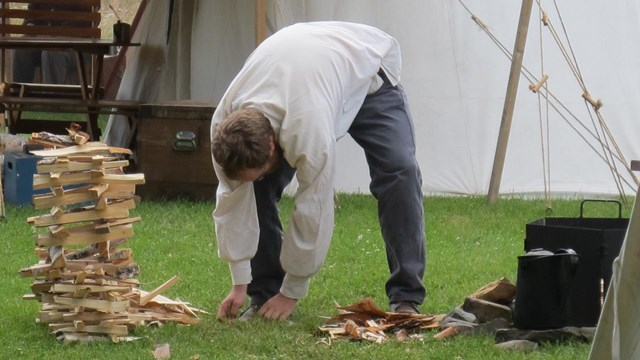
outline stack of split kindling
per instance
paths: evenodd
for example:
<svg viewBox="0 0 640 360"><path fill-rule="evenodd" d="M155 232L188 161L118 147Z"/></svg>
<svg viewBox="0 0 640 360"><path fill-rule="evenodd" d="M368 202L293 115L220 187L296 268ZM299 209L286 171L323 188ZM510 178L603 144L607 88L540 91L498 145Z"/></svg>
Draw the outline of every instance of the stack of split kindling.
<svg viewBox="0 0 640 360"><path fill-rule="evenodd" d="M166 298L159 294L177 282L176 276L151 292L140 291L136 278L140 270L133 259L131 249L122 247L133 235L132 224L141 220L140 217L129 217L129 211L135 207L135 186L144 183L144 174L124 174L123 168L129 164L120 155L131 153L128 149L114 148L101 143L79 145L50 150L34 151L35 155L44 157L37 163L37 173L33 180L34 190L39 190L33 198L35 209L51 209L48 213L28 218L28 222L37 228L46 228L46 232L36 235L36 253L39 259L38 263L20 270L20 277L33 277L32 293L23 297L40 301L42 305L38 321L49 325L49 331L65 342L103 340L121 341L130 339L129 332L134 326L169 321L190 324L198 322L197 313L203 311L189 307L187 303ZM43 189L50 190L42 194Z"/></svg>
<svg viewBox="0 0 640 360"><path fill-rule="evenodd" d="M438 328L440 323L437 317L429 315L396 313L385 312L378 308L372 299L366 298L355 304L343 307L338 306L339 314L327 320L325 325L319 327L322 332L328 333L329 339L344 338L355 340L366 340L381 343L389 338L392 333L397 340L404 341L416 337L421 337L421 331Z"/></svg>

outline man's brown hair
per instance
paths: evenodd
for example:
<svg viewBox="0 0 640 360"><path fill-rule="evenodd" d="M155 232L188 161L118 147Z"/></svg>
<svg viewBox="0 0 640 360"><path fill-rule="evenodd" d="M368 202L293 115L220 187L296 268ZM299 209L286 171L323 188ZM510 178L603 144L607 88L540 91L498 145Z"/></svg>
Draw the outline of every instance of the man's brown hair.
<svg viewBox="0 0 640 360"><path fill-rule="evenodd" d="M263 168L270 156L270 144L274 135L273 129L268 119L259 110L252 108L245 108L233 112L223 121L215 127L212 142L212 150L214 159L223 169L227 177L236 180L240 171L247 169Z"/></svg>

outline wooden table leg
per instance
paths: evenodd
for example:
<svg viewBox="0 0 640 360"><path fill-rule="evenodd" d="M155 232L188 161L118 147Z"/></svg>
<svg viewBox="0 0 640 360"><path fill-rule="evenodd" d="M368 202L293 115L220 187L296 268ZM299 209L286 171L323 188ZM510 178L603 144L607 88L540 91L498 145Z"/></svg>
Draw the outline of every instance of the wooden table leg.
<svg viewBox="0 0 640 360"><path fill-rule="evenodd" d="M91 83L92 87L89 90L83 52L76 51L76 57L81 88L82 98L85 100L99 101L99 91L101 80L101 76L103 64L104 54L100 53L92 55ZM97 107L88 106L87 111L87 132L90 136L92 141L98 141L101 135L101 131L98 124L99 112Z"/></svg>

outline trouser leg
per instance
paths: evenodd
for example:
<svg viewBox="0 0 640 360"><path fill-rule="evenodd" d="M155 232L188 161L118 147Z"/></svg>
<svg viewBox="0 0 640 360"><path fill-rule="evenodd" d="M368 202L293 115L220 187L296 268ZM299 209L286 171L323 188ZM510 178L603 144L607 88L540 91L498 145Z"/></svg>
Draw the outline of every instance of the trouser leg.
<svg viewBox="0 0 640 360"><path fill-rule="evenodd" d="M34 81L35 70L41 68L41 50L17 49L13 51L12 70L12 82L25 82L30 83Z"/></svg>
<svg viewBox="0 0 640 360"><path fill-rule="evenodd" d="M283 160L277 170L265 176L262 180L254 182L254 186L260 231L258 248L254 257L251 261L252 273L252 281L248 287L248 294L251 298L251 304L260 306L279 292L285 273L280 263L280 258L283 230L279 215L278 204L285 187L290 183L295 171Z"/></svg>
<svg viewBox="0 0 640 360"><path fill-rule="evenodd" d="M62 84L71 83L69 80L76 76L77 72L75 54L69 51L42 51L42 71L43 83L52 84Z"/></svg>
<svg viewBox="0 0 640 360"><path fill-rule="evenodd" d="M362 107L348 132L364 150L369 167L371 179L370 190L378 201L378 214L383 238L385 243L390 276L386 284L386 290L390 303L407 301L419 304L423 303L426 293L422 280L425 271L426 255L426 238L424 224L424 213L422 191L422 177L415 155L415 140L412 120L408 109L404 92L401 86L393 87L386 78L384 85L375 93L367 96Z"/></svg>

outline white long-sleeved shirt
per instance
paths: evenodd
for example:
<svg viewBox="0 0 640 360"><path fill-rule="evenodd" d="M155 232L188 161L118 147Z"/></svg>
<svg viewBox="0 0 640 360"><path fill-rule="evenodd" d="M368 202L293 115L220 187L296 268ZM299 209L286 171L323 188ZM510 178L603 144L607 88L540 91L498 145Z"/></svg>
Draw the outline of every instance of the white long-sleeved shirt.
<svg viewBox="0 0 640 360"><path fill-rule="evenodd" d="M346 134L370 89L379 87L378 69L382 68L394 86L399 82L401 70L401 58L399 46L396 40L382 31L367 25L341 22L314 22L295 24L280 30L265 40L250 56L223 96L212 118L211 136L216 124L220 123L233 111L247 107L253 107L263 112L271 123L285 160L295 169L298 185L292 215L284 235L280 261L286 273L280 292L287 297L298 299L306 297L310 277L318 271L325 258L333 231L334 213L333 196L336 140ZM257 251L259 230L253 183L229 180L214 159L214 169L219 180L213 217L215 221L219 256L229 263L233 285L248 284L252 281L250 261Z"/></svg>

